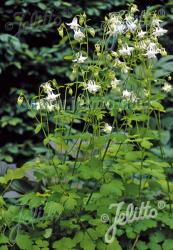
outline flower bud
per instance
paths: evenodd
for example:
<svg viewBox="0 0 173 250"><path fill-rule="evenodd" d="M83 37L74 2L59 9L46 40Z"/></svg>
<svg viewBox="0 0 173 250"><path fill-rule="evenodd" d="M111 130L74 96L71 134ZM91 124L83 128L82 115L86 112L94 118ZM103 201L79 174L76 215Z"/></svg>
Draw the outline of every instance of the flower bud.
<svg viewBox="0 0 173 250"><path fill-rule="evenodd" d="M136 13L138 10L139 12L138 8L139 7L135 4L133 4L130 10L131 13Z"/></svg>
<svg viewBox="0 0 173 250"><path fill-rule="evenodd" d="M95 48L97 53L100 52L100 45L99 44L95 44Z"/></svg>
<svg viewBox="0 0 173 250"><path fill-rule="evenodd" d="M161 53L162 56L167 56L167 53L165 49L162 49L160 53Z"/></svg>
<svg viewBox="0 0 173 250"><path fill-rule="evenodd" d="M23 96L19 96L17 100L17 104L20 106L22 105L24 99Z"/></svg>
<svg viewBox="0 0 173 250"><path fill-rule="evenodd" d="M63 25L59 25L61 26L57 29L60 36L63 38L64 34L64 30Z"/></svg>
<svg viewBox="0 0 173 250"><path fill-rule="evenodd" d="M80 15L79 22L80 25L82 26L86 19L86 14L85 13L82 15Z"/></svg>
<svg viewBox="0 0 173 250"><path fill-rule="evenodd" d="M120 39L118 39L118 44L121 45L122 45L122 40Z"/></svg>
<svg viewBox="0 0 173 250"><path fill-rule="evenodd" d="M113 57L118 57L118 53L114 51L112 51L111 54Z"/></svg>
<svg viewBox="0 0 173 250"><path fill-rule="evenodd" d="M75 64L73 67L72 73L75 74L77 73L77 66Z"/></svg>
<svg viewBox="0 0 173 250"><path fill-rule="evenodd" d="M72 97L73 94L73 92L72 88L69 88L69 93Z"/></svg>
<svg viewBox="0 0 173 250"><path fill-rule="evenodd" d="M94 28L90 27L88 30L89 32L92 36L93 38L95 36L95 32Z"/></svg>
<svg viewBox="0 0 173 250"><path fill-rule="evenodd" d="M129 32L126 33L126 38L130 39L131 35L131 33Z"/></svg>

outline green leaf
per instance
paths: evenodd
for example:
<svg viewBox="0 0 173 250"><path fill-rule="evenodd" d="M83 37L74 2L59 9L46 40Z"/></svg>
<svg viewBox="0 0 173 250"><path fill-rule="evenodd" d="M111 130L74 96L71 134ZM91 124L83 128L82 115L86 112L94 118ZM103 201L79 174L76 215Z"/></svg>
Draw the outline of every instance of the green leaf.
<svg viewBox="0 0 173 250"><path fill-rule="evenodd" d="M147 244L144 242L139 240L136 245L136 248L139 250L147 250L148 248Z"/></svg>
<svg viewBox="0 0 173 250"><path fill-rule="evenodd" d="M163 250L172 250L173 244L173 240L172 239L169 239L165 240L165 241L162 245Z"/></svg>
<svg viewBox="0 0 173 250"><path fill-rule="evenodd" d="M59 203L52 201L50 201L46 203L45 208L45 213L49 216L61 215L61 213L62 213L64 209L62 205Z"/></svg>
<svg viewBox="0 0 173 250"><path fill-rule="evenodd" d="M109 182L111 183L105 184L102 185L100 190L101 194L103 194L105 196L112 194L116 195L121 196L123 191L124 191L124 187L123 183L119 180L112 180L114 181Z"/></svg>
<svg viewBox="0 0 173 250"><path fill-rule="evenodd" d="M9 243L9 239L3 234L1 234L0 237L0 244L4 244Z"/></svg>
<svg viewBox="0 0 173 250"><path fill-rule="evenodd" d="M64 55L64 60L72 60L73 58L73 56L71 55L66 55L65 57Z"/></svg>
<svg viewBox="0 0 173 250"><path fill-rule="evenodd" d="M8 247L5 245L1 246L0 245L0 250L8 250Z"/></svg>
<svg viewBox="0 0 173 250"><path fill-rule="evenodd" d="M43 10L46 10L47 8L47 6L43 3L39 2L41 3L38 3L38 7Z"/></svg>
<svg viewBox="0 0 173 250"><path fill-rule="evenodd" d="M141 146L146 149L150 149L151 148L153 144L147 140L146 139L142 140L141 145Z"/></svg>
<svg viewBox="0 0 173 250"><path fill-rule="evenodd" d="M35 129L35 133L38 134L42 128L42 124L40 123L38 124L37 125Z"/></svg>
<svg viewBox="0 0 173 250"><path fill-rule="evenodd" d="M161 246L158 244L154 242L150 242L148 245L149 249L152 250L162 250Z"/></svg>
<svg viewBox="0 0 173 250"><path fill-rule="evenodd" d="M85 233L84 236L82 243L81 241L80 244L81 248L84 250L95 250L95 243L92 239L92 237L91 239L87 233Z"/></svg>
<svg viewBox="0 0 173 250"><path fill-rule="evenodd" d="M156 232L150 236L150 241L152 242L159 243L163 241L164 241L165 237L161 232Z"/></svg>
<svg viewBox="0 0 173 250"><path fill-rule="evenodd" d="M49 243L48 242L44 240L39 239L34 242L41 248L43 248L49 246Z"/></svg>
<svg viewBox="0 0 173 250"><path fill-rule="evenodd" d="M52 228L49 228L45 230L44 236L46 239L51 237L52 233Z"/></svg>
<svg viewBox="0 0 173 250"><path fill-rule="evenodd" d="M119 250L123 250L119 243L117 239L115 238L112 244L109 244L106 249L107 250L116 250L114 249Z"/></svg>
<svg viewBox="0 0 173 250"><path fill-rule="evenodd" d="M68 249L70 250L75 247L76 244L75 241L69 238L63 237L65 238L60 239L62 240L56 241L53 243L53 248L58 250L62 249L66 250L64 249L68 250Z"/></svg>
<svg viewBox="0 0 173 250"><path fill-rule="evenodd" d="M23 250L31 250L32 248L32 241L28 235L24 234L22 234L18 233L16 240L16 243L19 248Z"/></svg>
<svg viewBox="0 0 173 250"><path fill-rule="evenodd" d="M157 226L157 222L151 219L147 219L149 220L140 221L136 222L134 226L134 231L138 233L143 232L141 231L146 231L147 229L154 228Z"/></svg>
<svg viewBox="0 0 173 250"><path fill-rule="evenodd" d="M77 232L74 238L74 241L77 243L81 242L82 240L83 242L84 234L83 232Z"/></svg>
<svg viewBox="0 0 173 250"><path fill-rule="evenodd" d="M60 202L65 205L63 206L67 209L73 210L77 205L77 199L79 199L79 196L74 193L70 193L67 195L63 195L61 198Z"/></svg>
<svg viewBox="0 0 173 250"><path fill-rule="evenodd" d="M161 112L165 112L163 105L156 101L152 101L151 104L152 107L156 110L160 111Z"/></svg>

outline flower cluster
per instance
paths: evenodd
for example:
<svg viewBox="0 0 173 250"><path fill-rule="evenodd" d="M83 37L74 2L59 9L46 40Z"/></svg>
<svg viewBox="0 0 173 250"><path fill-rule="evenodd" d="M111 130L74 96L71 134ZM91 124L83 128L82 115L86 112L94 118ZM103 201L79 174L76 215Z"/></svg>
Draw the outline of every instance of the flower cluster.
<svg viewBox="0 0 173 250"><path fill-rule="evenodd" d="M137 102L138 98L136 96L133 92L134 91L129 91L126 89L125 91L124 89L122 95L125 100L130 101L133 103Z"/></svg>
<svg viewBox="0 0 173 250"><path fill-rule="evenodd" d="M111 13L105 18L104 27L104 43L97 41L94 47L95 49L94 56L90 56L89 43L89 34L94 35L95 31L90 25L89 27L85 14L73 18L71 22L66 24L74 33L74 39L81 44L74 43L73 52L73 74L82 89L92 95L102 96L110 91L114 94L117 95L120 101L125 102L137 103L140 98L139 91L137 92L132 85L128 85L128 79L126 84L125 82L129 77L129 75L134 73L138 65L146 65L156 59L158 54L166 55L166 52L159 42L159 37L165 34L168 31L161 27L161 21L156 14L150 16L145 13L139 19L137 16L138 9L136 5L131 5L129 12ZM47 96L34 103L37 110L42 108L50 111L54 110L56 106L55 103L60 94L55 94L49 82L40 85ZM105 45L111 37L116 38L114 46L109 49ZM167 83L165 83L161 90L167 93L171 91L172 86ZM147 99L149 95L148 89L146 93L147 86L144 86L142 96ZM59 28L61 36L63 34L62 30L65 27L64 24ZM109 132L110 128L109 125L105 125L105 131ZM70 87L70 91L72 91L71 86ZM83 101L86 98L82 98Z"/></svg>
<svg viewBox="0 0 173 250"><path fill-rule="evenodd" d="M134 10L138 10L133 6L130 12L126 14L120 15L114 14L110 14L110 17L106 20L107 33L112 36L116 36L118 38L125 36L125 45L120 43L118 52L120 56L131 56L133 51L135 51L141 54L149 59L155 58L158 53L164 54L165 50L161 46L158 41L158 38L168 32L160 26L161 21L156 15L152 16L153 20L150 22L150 26L148 28L148 23L144 25L142 21L134 17ZM129 46L128 44L133 44L133 46ZM143 39L141 42L141 37Z"/></svg>
<svg viewBox="0 0 173 250"><path fill-rule="evenodd" d="M89 80L87 83L87 88L86 88L90 93L94 93L98 92L101 87L100 85L96 84L94 80Z"/></svg>
<svg viewBox="0 0 173 250"><path fill-rule="evenodd" d="M82 27L78 24L78 20L76 16L75 19L74 17L71 23L66 23L74 32L74 39L78 41L78 42L82 42L85 37L85 34L81 31L80 27Z"/></svg>
<svg viewBox="0 0 173 250"><path fill-rule="evenodd" d="M44 109L48 111L49 112L54 111L52 110L56 110L55 109L57 105L56 106L56 101L60 95L61 94L54 94L53 89L51 86L52 85L48 82L41 84L41 89L42 87L44 92L47 96L43 98L38 99L40 100L36 102L31 103L33 104L31 105L37 110L43 109L44 111Z"/></svg>
<svg viewBox="0 0 173 250"><path fill-rule="evenodd" d="M119 72L114 74L108 85L106 82L106 86L112 88L120 93L120 98L129 102L136 103L139 98L136 95L133 91L129 91L123 85L123 81L118 79L122 77L120 73L128 74L134 70L136 66L136 62L142 62L157 58L157 54L166 55L166 52L157 39L168 31L161 27L161 21L155 13L149 17L145 12L142 17L138 18L136 14L138 11L137 5L131 5L129 12L111 13L105 19L104 31L108 42L110 37L116 37L116 45L109 51L104 51L100 43L95 43L95 50L99 60L105 56L108 58L109 64L114 68L115 72ZM71 23L66 23L74 32L74 39L81 43L86 35L88 31L93 28L84 24L86 22L81 22L80 18L74 17ZM90 76L92 80L85 80L83 84L85 90L94 95L102 90L104 94L104 81L108 81L106 78L101 81ZM75 63L74 68L77 68L76 64L81 67L85 67L83 72L88 72L87 64L90 59L88 55L88 49L85 57L85 51L79 50L74 56L73 62ZM170 92L170 88L166 85L161 89L166 92ZM92 65L97 64L97 61L93 60ZM97 76L100 73L99 72L93 74ZM97 67L93 66L93 69Z"/></svg>

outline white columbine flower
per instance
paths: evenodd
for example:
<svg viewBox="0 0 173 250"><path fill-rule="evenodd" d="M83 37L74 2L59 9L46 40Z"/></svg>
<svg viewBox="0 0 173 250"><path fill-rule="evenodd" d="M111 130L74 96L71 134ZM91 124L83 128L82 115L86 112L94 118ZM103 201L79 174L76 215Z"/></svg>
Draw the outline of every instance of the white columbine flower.
<svg viewBox="0 0 173 250"><path fill-rule="evenodd" d="M146 50L148 46L149 42L148 44L148 39L146 40L140 41L138 45L138 48L142 50Z"/></svg>
<svg viewBox="0 0 173 250"><path fill-rule="evenodd" d="M80 26L78 23L78 19L76 17L74 18L73 19L71 23L66 23L69 27L70 25L70 28L74 30L78 30Z"/></svg>
<svg viewBox="0 0 173 250"><path fill-rule="evenodd" d="M41 86L44 90L45 94L46 92L47 94L52 92L53 90L49 82L48 82L41 84Z"/></svg>
<svg viewBox="0 0 173 250"><path fill-rule="evenodd" d="M54 105L51 103L47 103L46 108L48 109L46 110L50 112L53 111L55 109L55 105Z"/></svg>
<svg viewBox="0 0 173 250"><path fill-rule="evenodd" d="M139 31L137 35L139 38L143 38L147 32L146 32L142 30L140 31Z"/></svg>
<svg viewBox="0 0 173 250"><path fill-rule="evenodd" d="M162 36L166 33L167 33L167 30L160 27L156 27L154 33L153 31L153 35L157 37Z"/></svg>
<svg viewBox="0 0 173 250"><path fill-rule="evenodd" d="M140 98L137 98L135 94L134 95L133 91L129 91L126 89L125 91L124 89L122 96L123 94L123 99L124 97L127 101L131 101L132 103L137 102L137 100Z"/></svg>
<svg viewBox="0 0 173 250"><path fill-rule="evenodd" d="M160 22L161 22L163 21L157 18L154 18L152 21L152 25L153 27L157 26L160 27Z"/></svg>
<svg viewBox="0 0 173 250"><path fill-rule="evenodd" d="M113 78L115 79L111 81L111 83L112 89L116 89L119 84L120 80L116 79L118 78Z"/></svg>
<svg viewBox="0 0 173 250"><path fill-rule="evenodd" d="M126 74L130 71L128 70L131 70L131 68L127 66L125 62L122 62L121 67L121 71Z"/></svg>
<svg viewBox="0 0 173 250"><path fill-rule="evenodd" d="M78 41L79 42L81 42L85 37L84 32L83 34L79 28L78 30L74 30L74 39Z"/></svg>
<svg viewBox="0 0 173 250"><path fill-rule="evenodd" d="M137 102L139 98L137 98L135 94L132 92L131 98L131 102L134 103L136 103Z"/></svg>
<svg viewBox="0 0 173 250"><path fill-rule="evenodd" d="M128 47L130 46L126 45L122 47L123 48L119 50L120 55L129 55L129 57L134 49L133 47Z"/></svg>
<svg viewBox="0 0 173 250"><path fill-rule="evenodd" d="M145 55L150 59L155 58L156 58L156 54L160 53L159 52L159 49L158 49L156 44L154 43L150 43L147 48L147 51Z"/></svg>
<svg viewBox="0 0 173 250"><path fill-rule="evenodd" d="M118 18L120 17L115 16L111 18L110 21L110 28L109 26L110 30L109 33L114 34L121 34L119 35L123 34L126 28L126 25Z"/></svg>
<svg viewBox="0 0 173 250"><path fill-rule="evenodd" d="M76 59L73 60L73 62L81 63L85 63L83 62L88 58L86 57L85 57L81 54L83 53L77 53L76 55Z"/></svg>
<svg viewBox="0 0 173 250"><path fill-rule="evenodd" d="M107 123L106 122L103 130L104 132L109 134L110 133L112 132L112 126L111 126Z"/></svg>
<svg viewBox="0 0 173 250"><path fill-rule="evenodd" d="M53 92L49 92L51 93L48 93L48 95L45 99L49 101L54 101L61 95L59 94L54 94Z"/></svg>
<svg viewBox="0 0 173 250"><path fill-rule="evenodd" d="M130 32L133 33L137 30L137 24L138 20L136 19L135 21L134 18L131 16L126 16L126 19L125 17L127 27Z"/></svg>
<svg viewBox="0 0 173 250"><path fill-rule="evenodd" d="M96 84L94 80L89 80L87 83L87 88L90 93L96 93L98 91L100 91L98 90L102 87L101 86Z"/></svg>
<svg viewBox="0 0 173 250"><path fill-rule="evenodd" d="M32 103L32 105L36 110L40 110L41 109L41 105L40 102L34 102L36 103Z"/></svg>
<svg viewBox="0 0 173 250"><path fill-rule="evenodd" d="M172 90L172 86L169 84L167 83L166 82L162 88L163 91L167 93L171 91Z"/></svg>
<svg viewBox="0 0 173 250"><path fill-rule="evenodd" d="M126 89L127 90L123 90L123 94L122 94L124 98L129 100L131 98L132 94L132 92L131 92Z"/></svg>
<svg viewBox="0 0 173 250"><path fill-rule="evenodd" d="M36 102L32 102L31 106L35 109L37 110L44 109L45 109L45 103L44 99L40 99L40 100Z"/></svg>

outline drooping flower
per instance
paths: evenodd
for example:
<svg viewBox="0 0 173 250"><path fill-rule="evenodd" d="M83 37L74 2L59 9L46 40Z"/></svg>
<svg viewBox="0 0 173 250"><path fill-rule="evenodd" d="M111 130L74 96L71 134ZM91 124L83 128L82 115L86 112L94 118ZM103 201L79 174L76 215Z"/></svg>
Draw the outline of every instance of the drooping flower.
<svg viewBox="0 0 173 250"><path fill-rule="evenodd" d="M50 112L54 110L55 110L55 105L51 103L47 103L46 107L48 112Z"/></svg>
<svg viewBox="0 0 173 250"><path fill-rule="evenodd" d="M156 16L155 16L152 21L152 26L154 27L158 26L156 27L160 27L160 23L163 21L161 20Z"/></svg>
<svg viewBox="0 0 173 250"><path fill-rule="evenodd" d="M122 94L124 99L128 100L126 101L131 101L133 103L137 102L138 98L136 96L133 91L128 91L127 89L125 90L124 90Z"/></svg>
<svg viewBox="0 0 173 250"><path fill-rule="evenodd" d="M167 93L171 91L172 90L172 86L169 84L167 83L166 82L162 88L163 91Z"/></svg>
<svg viewBox="0 0 173 250"><path fill-rule="evenodd" d="M150 43L147 48L147 51L145 55L150 59L155 58L156 58L156 54L157 54L161 51L156 47L158 46L154 43Z"/></svg>
<svg viewBox="0 0 173 250"><path fill-rule="evenodd" d="M112 89L116 89L120 82L121 81L116 78L114 78L111 82Z"/></svg>
<svg viewBox="0 0 173 250"><path fill-rule="evenodd" d="M110 19L109 29L109 33L112 34L117 35L115 34L120 34L120 35L124 33L126 28L126 25L122 22L118 16L115 16Z"/></svg>
<svg viewBox="0 0 173 250"><path fill-rule="evenodd" d="M122 63L122 66L121 71L126 74L130 71L128 70L130 70L132 69L125 64L127 63Z"/></svg>
<svg viewBox="0 0 173 250"><path fill-rule="evenodd" d="M131 31L129 32L133 33L137 30L137 26L138 20L137 19L135 20L132 16L128 15L130 16L126 16L126 18L125 18L128 31Z"/></svg>
<svg viewBox="0 0 173 250"><path fill-rule="evenodd" d="M81 63L85 63L83 62L88 58L86 57L85 57L81 54L83 53L77 53L76 55L76 59L73 60L73 62Z"/></svg>
<svg viewBox="0 0 173 250"><path fill-rule="evenodd" d="M167 30L160 27L156 27L154 33L153 31L153 35L157 37L162 36L166 33L167 33Z"/></svg>
<svg viewBox="0 0 173 250"><path fill-rule="evenodd" d="M140 31L139 31L137 35L139 38L143 38L147 32L146 32L142 30Z"/></svg>
<svg viewBox="0 0 173 250"><path fill-rule="evenodd" d="M134 3L131 7L130 11L131 13L135 13L135 12L139 11L138 8L139 7L135 4Z"/></svg>
<svg viewBox="0 0 173 250"><path fill-rule="evenodd" d="M137 102L139 98L137 98L137 96L132 92L131 98L131 102L134 103L136 103Z"/></svg>
<svg viewBox="0 0 173 250"><path fill-rule="evenodd" d="M144 94L147 98L148 97L150 93L151 92L146 89L144 89Z"/></svg>
<svg viewBox="0 0 173 250"><path fill-rule="evenodd" d="M37 110L37 111L41 109L45 109L45 100L44 99L40 99L40 100L36 102L32 102L31 105L32 108Z"/></svg>
<svg viewBox="0 0 173 250"><path fill-rule="evenodd" d="M74 30L78 30L80 26L78 23L78 21L77 17L74 17L71 23L66 23L69 27L70 25L70 28Z"/></svg>
<svg viewBox="0 0 173 250"><path fill-rule="evenodd" d="M131 95L132 97L132 92L131 92L126 89L125 91L124 89L122 94L125 99L130 99Z"/></svg>
<svg viewBox="0 0 173 250"><path fill-rule="evenodd" d="M107 123L106 122L103 130L104 132L109 134L110 133L112 132L112 126L111 126Z"/></svg>
<svg viewBox="0 0 173 250"><path fill-rule="evenodd" d="M126 62L123 62L116 58L115 61L114 66L120 68L121 71L126 74L126 72L127 74L130 69L131 71L131 68L127 66Z"/></svg>
<svg viewBox="0 0 173 250"><path fill-rule="evenodd" d="M94 80L89 80L87 83L87 88L90 93L94 93L98 92L101 87L101 86L96 84Z"/></svg>
<svg viewBox="0 0 173 250"><path fill-rule="evenodd" d="M83 42L81 41L85 38L85 34L83 33L82 32L79 28L78 30L74 30L74 39L79 42Z"/></svg>
<svg viewBox="0 0 173 250"><path fill-rule="evenodd" d="M149 39L145 39L147 40L140 41L138 45L137 44L138 49L142 50L146 50L148 46L149 42L150 43Z"/></svg>
<svg viewBox="0 0 173 250"><path fill-rule="evenodd" d="M41 108L41 106L39 102L35 102L37 103L33 103L33 107L34 106L36 110L40 110Z"/></svg>
<svg viewBox="0 0 173 250"><path fill-rule="evenodd" d="M49 101L54 101L61 95L59 94L54 94L53 92L49 92L51 93L48 93L47 97L45 99Z"/></svg>
<svg viewBox="0 0 173 250"><path fill-rule="evenodd" d="M20 106L21 106L24 100L24 97L23 96L19 96L17 100L17 104Z"/></svg>
<svg viewBox="0 0 173 250"><path fill-rule="evenodd" d="M120 55L125 56L125 55L129 55L130 56L134 49L133 47L128 47L130 46L126 45L122 47L123 48L119 50Z"/></svg>
<svg viewBox="0 0 173 250"><path fill-rule="evenodd" d="M47 94L52 92L53 90L53 89L50 84L51 83L48 82L44 83L40 85L43 89L46 94L47 92Z"/></svg>

